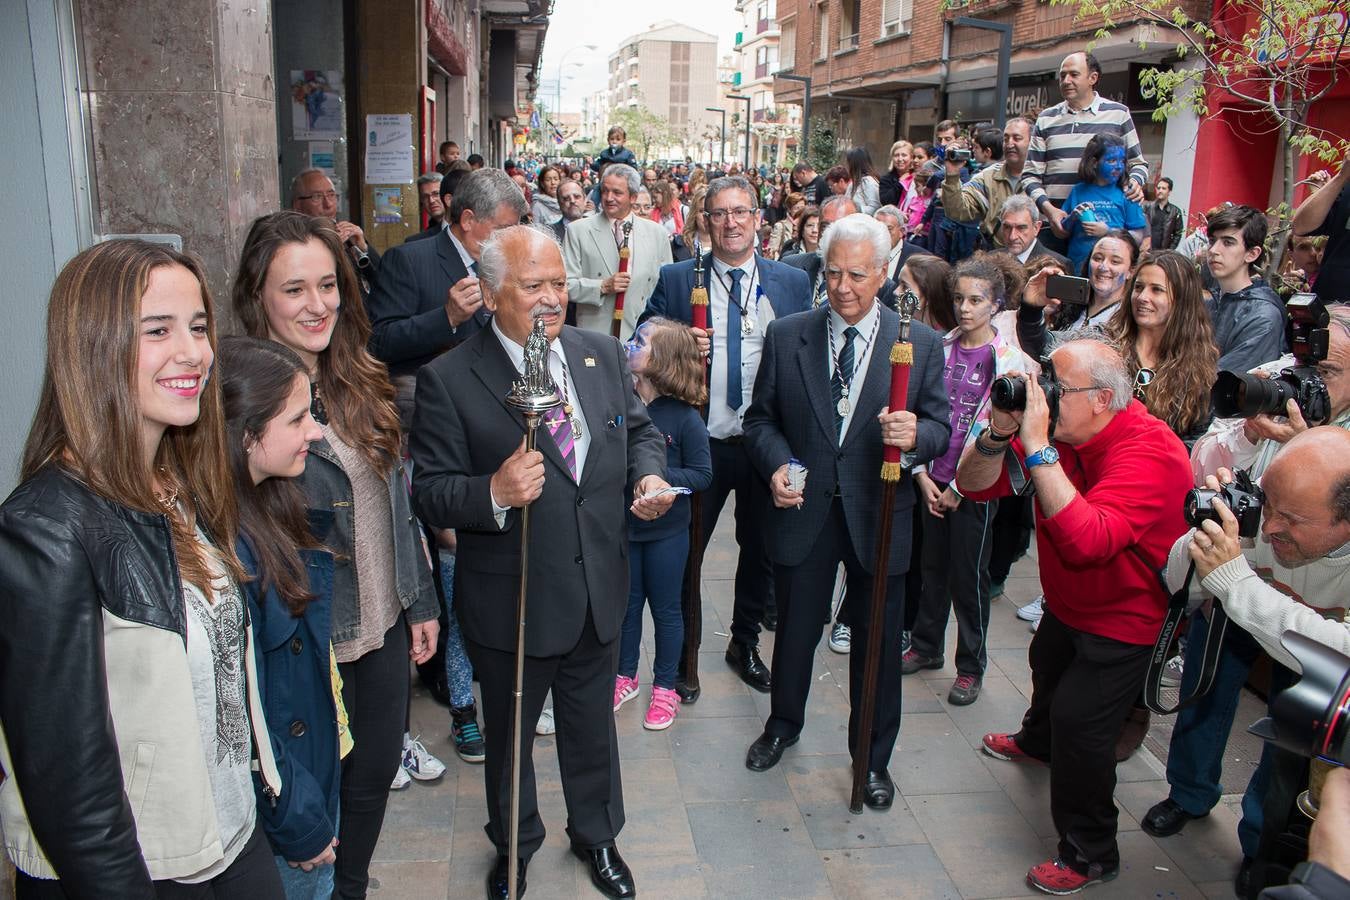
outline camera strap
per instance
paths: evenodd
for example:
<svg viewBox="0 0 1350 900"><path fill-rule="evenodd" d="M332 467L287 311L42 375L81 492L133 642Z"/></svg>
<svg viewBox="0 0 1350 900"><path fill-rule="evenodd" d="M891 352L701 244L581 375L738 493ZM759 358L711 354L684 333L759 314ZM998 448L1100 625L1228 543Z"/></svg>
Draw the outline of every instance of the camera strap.
<svg viewBox="0 0 1350 900"><path fill-rule="evenodd" d="M1197 702L1209 693L1213 686L1220 654L1229 619L1220 603L1214 603L1201 663L1201 672L1194 691L1188 696L1180 697L1175 705L1167 708L1161 699L1162 679L1173 639L1189 605L1190 586L1195 573L1195 564L1191 562L1181 588L1171 593L1164 622L1150 658L1144 685L1144 700L1148 709L1163 715L1173 714Z"/></svg>

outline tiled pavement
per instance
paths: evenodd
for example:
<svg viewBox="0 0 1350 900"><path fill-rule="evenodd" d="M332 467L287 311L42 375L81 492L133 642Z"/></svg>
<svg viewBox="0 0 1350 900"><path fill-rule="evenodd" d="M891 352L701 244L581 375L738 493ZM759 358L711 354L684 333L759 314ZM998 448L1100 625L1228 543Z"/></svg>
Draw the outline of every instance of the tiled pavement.
<svg viewBox="0 0 1350 900"><path fill-rule="evenodd" d="M967 708L951 708L944 699L954 671L950 668L905 678L903 726L891 770L900 794L889 813L848 814L849 761L845 751L847 659L820 643L805 732L776 769L756 775L743 766L745 748L760 732L769 699L743 686L722 660L730 614L735 545L724 523L709 549L704 574L703 696L666 732L650 733L640 727L650 683L650 619L640 671L642 695L618 714L627 822L618 842L644 896L663 898L994 898L1036 896L1024 883L1026 868L1052 854L1055 843L1048 802L1048 770L996 761L977 751L986 730L1015 730L1031 691L1025 651L1031 636L1013 610L1039 592L1034 560L1021 561L993 610L989 635L991 664L980 700ZM414 729L449 768L440 784L419 784L393 795L374 867L371 897L407 900L480 897L493 852L481 829L486 817L481 768L459 762L448 740L448 713L416 690L413 711ZM1239 794L1230 794L1208 818L1190 823L1182 835L1159 841L1139 830L1138 819L1167 792L1162 770L1169 722L1162 722L1139 753L1118 768L1122 869L1119 879L1087 891L1094 898L1231 898L1231 879L1240 856L1236 836ZM567 852L564 808L553 738L538 738L535 748L540 804L549 837L529 868L528 898L598 897L580 863ZM1249 696L1240 711L1226 767L1227 790L1241 792L1250 768L1235 755L1238 736L1261 710ZM773 636L765 633L763 653L768 660Z"/></svg>

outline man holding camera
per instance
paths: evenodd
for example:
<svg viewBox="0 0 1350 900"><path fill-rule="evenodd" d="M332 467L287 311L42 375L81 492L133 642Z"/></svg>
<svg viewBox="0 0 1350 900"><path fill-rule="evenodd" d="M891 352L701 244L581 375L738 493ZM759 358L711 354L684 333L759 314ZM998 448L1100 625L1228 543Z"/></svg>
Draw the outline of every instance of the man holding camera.
<svg viewBox="0 0 1350 900"><path fill-rule="evenodd" d="M977 502L1034 490L1040 576L1045 596L1044 615L1029 650L1034 695L1017 734L985 734L983 751L1001 760L1051 762L1051 810L1059 836L1058 855L1030 869L1027 883L1050 894L1071 893L1118 875L1115 743L1139 691L1168 601L1156 577L1169 548L1184 531L1183 500L1192 483L1184 446L1166 425L1132 397L1132 382L1120 353L1091 331L1071 332L1050 357L1052 366L1044 379L1026 379L1023 411L1000 409L1017 403L996 403L989 424L959 465L956 481L961 494Z"/></svg>
<svg viewBox="0 0 1350 900"><path fill-rule="evenodd" d="M1350 593L1350 432L1332 425L1307 430L1290 439L1277 453L1260 480L1264 493L1258 538L1252 547L1243 549L1240 537L1257 537L1255 522L1247 534L1223 499L1215 497L1211 514L1172 547L1167 570L1168 588L1179 590L1194 563L1193 592L1202 591L1220 602L1230 622L1212 693L1179 716L1169 753L1168 779L1173 788L1168 799L1154 806L1140 824L1158 837L1176 833L1190 819L1204 816L1218 800L1223 747L1232 724L1238 694L1257 652L1246 651L1244 640L1267 652L1278 665L1273 680L1279 686L1291 684L1297 664L1281 644L1281 636L1291 629L1343 653L1350 653L1345 605ZM1268 745L1245 793L1239 835L1245 857L1236 884L1239 896L1248 896L1248 875L1261 845L1262 811L1277 750ZM1232 471L1222 469L1205 479L1209 490L1222 491L1234 481ZM1198 658L1184 670L1181 693L1188 696L1200 678ZM1204 645L1208 617L1195 613L1189 641Z"/></svg>

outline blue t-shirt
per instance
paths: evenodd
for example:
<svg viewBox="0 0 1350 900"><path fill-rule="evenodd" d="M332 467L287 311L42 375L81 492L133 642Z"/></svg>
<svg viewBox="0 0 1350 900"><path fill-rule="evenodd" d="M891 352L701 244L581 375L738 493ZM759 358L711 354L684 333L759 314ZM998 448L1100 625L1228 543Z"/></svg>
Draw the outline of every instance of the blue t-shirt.
<svg viewBox="0 0 1350 900"><path fill-rule="evenodd" d="M1105 224L1110 229L1136 230L1148 228L1147 221L1140 205L1126 199L1123 191L1115 184L1103 186L1086 182L1079 182L1072 189L1062 208L1069 213L1083 203L1090 203L1097 220ZM1070 223L1068 255L1073 268L1073 274L1079 274L1097 239L1085 233L1076 216Z"/></svg>

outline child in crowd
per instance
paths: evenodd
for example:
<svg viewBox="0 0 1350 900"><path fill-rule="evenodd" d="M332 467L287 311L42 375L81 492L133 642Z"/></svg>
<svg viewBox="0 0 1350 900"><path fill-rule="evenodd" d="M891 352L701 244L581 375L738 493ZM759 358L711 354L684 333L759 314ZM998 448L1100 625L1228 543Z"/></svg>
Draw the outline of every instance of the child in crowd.
<svg viewBox="0 0 1350 900"><path fill-rule="evenodd" d="M1097 239L1112 229L1126 230L1140 243L1148 230L1148 223L1139 204L1126 199L1124 191L1127 180L1126 146L1118 135L1100 134L1093 137L1085 149L1079 165L1079 183L1072 188L1063 208L1071 210L1060 227L1051 227L1057 236L1068 239L1068 254L1075 275L1080 272Z"/></svg>
<svg viewBox="0 0 1350 900"><path fill-rule="evenodd" d="M673 724L680 702L674 689L677 666L684 638L681 605L682 578L689 549L690 501L681 496L664 516L647 523L629 514L630 599L622 631L620 655L614 693L614 710L638 695L637 665L641 638L644 601L649 602L655 630L655 654L652 692L643 727L660 731ZM629 366L635 378L638 395L647 405L653 424L664 434L667 446L667 482L673 486L701 492L712 484L712 473L708 434L697 409L707 401L703 362L694 338L687 328L665 319L653 318L642 324L627 345Z"/></svg>
<svg viewBox="0 0 1350 900"><path fill-rule="evenodd" d="M907 217L907 231L911 238L928 247L927 239L928 233L925 218L933 199L936 187L935 178L939 171L938 166L931 161L923 164L915 173L911 193L907 194L901 210Z"/></svg>
<svg viewBox="0 0 1350 900"><path fill-rule="evenodd" d="M320 544L334 517L330 510L307 511L304 495L293 479L303 473L311 443L323 437L310 411L311 380L303 363L293 351L272 341L238 336L222 339L219 358L226 423L226 450L232 465L240 522L237 553L251 580L243 586L255 638L255 656L262 701L285 788L275 802L257 784L258 808L288 900L325 900L333 894L342 757L352 748L330 637L333 558ZM291 725L296 721L308 724L298 735Z"/></svg>

